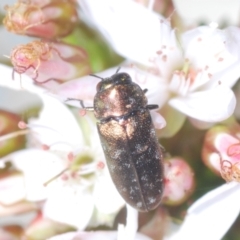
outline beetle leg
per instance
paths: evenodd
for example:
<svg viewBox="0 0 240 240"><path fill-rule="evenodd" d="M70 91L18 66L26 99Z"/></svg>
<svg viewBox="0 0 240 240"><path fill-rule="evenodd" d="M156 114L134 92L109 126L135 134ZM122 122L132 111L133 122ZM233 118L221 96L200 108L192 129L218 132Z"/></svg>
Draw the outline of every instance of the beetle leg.
<svg viewBox="0 0 240 240"><path fill-rule="evenodd" d="M148 90L149 89L144 89L143 91L145 95L146 93Z"/></svg>
<svg viewBox="0 0 240 240"><path fill-rule="evenodd" d="M86 107L84 104L83 100L73 98L69 98L65 101L70 101L74 100L75 101L79 101L80 104L83 109L89 111L94 111L94 107Z"/></svg>
<svg viewBox="0 0 240 240"><path fill-rule="evenodd" d="M150 104L152 105L147 105L146 108L150 110L156 109L160 107L156 104Z"/></svg>

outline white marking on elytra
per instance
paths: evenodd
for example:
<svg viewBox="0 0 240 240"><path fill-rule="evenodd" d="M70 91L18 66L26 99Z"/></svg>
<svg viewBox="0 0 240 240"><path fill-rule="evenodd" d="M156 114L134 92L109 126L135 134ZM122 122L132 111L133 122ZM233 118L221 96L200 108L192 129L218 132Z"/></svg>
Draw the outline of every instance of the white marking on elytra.
<svg viewBox="0 0 240 240"><path fill-rule="evenodd" d="M156 201L156 198L150 197L149 196L148 200L150 204L153 203L157 202Z"/></svg>
<svg viewBox="0 0 240 240"><path fill-rule="evenodd" d="M130 163L125 163L124 165L128 168L132 167L131 166Z"/></svg>

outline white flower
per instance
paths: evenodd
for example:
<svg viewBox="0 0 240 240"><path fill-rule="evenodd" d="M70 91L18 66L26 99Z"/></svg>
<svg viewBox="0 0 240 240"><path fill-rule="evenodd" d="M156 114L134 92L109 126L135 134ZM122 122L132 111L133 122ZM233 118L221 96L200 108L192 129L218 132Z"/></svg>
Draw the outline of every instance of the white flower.
<svg viewBox="0 0 240 240"><path fill-rule="evenodd" d="M28 137L28 148L23 150L12 153L2 159L1 162L11 161L15 168L23 172L23 175L18 176L19 180L17 184L20 187L19 192L14 191L14 180L8 185L0 180L0 187L9 186L10 190L1 192L1 198L8 204L25 199L31 201L35 201L46 200L43 209L45 216L57 221L71 225L81 230L83 229L90 223L95 226L99 224L107 224L111 225L115 215L124 204L123 200L118 193L113 183L105 166L105 161L98 136L95 124L89 116L85 116L85 118L75 116L65 105L56 99L50 96L43 90L33 85L30 80L26 76L22 76L24 90L28 89L33 92L38 94L43 103L43 107L38 118L31 120L28 125L29 132ZM11 77L11 69L0 64L1 75L6 77L0 84L9 87L22 90L19 82L12 82ZM41 146L48 146L49 150L42 150ZM96 217L92 217L94 212L97 212ZM111 197L107 193L111 192ZM5 198L3 194L7 194Z"/></svg>
<svg viewBox="0 0 240 240"><path fill-rule="evenodd" d="M171 119L178 119L176 129L181 127L184 119L184 115L191 117L195 123L200 125L198 121L213 123L221 121L229 117L233 112L236 104L236 100L231 88L235 83L240 75L239 69L240 61L240 40L240 30L235 27L229 27L224 30L213 28L208 26L195 28L182 34L180 38L180 44L177 39L176 30L172 29L166 20L140 5L129 0L120 1L116 0L87 1L83 0L78 2L88 22L94 25L105 37L118 53L135 64L134 70L137 72L133 77L135 82L142 82L138 80L138 74L145 75L145 80L147 87L151 92L160 108L163 115L166 119L167 123L171 123ZM152 83L158 79L158 89Z"/></svg>

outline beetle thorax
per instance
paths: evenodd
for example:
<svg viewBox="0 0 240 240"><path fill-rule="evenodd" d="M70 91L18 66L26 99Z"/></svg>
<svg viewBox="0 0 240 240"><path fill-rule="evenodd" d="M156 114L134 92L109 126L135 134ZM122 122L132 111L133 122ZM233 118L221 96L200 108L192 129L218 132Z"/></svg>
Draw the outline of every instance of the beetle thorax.
<svg viewBox="0 0 240 240"><path fill-rule="evenodd" d="M118 84L120 85L113 85L103 91L97 93L95 97L94 102L95 115L97 119L102 119L113 116L122 116L128 114L133 111L139 109L144 108L147 104L147 99L144 94L144 93L138 85L131 83L133 84L124 85Z"/></svg>

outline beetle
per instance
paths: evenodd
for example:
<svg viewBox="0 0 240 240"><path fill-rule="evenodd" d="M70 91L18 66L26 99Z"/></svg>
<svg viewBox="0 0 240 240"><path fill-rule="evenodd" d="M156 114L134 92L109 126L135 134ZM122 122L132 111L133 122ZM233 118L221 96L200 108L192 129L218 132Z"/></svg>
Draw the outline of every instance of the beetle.
<svg viewBox="0 0 240 240"><path fill-rule="evenodd" d="M80 100L81 106L86 110L94 111L94 114L97 120L97 127L101 143L105 156L108 168L112 179L118 191L127 203L139 211L146 212L155 209L160 203L162 196L164 184L163 181L163 162L162 164L163 155L162 150L157 138L150 114L150 110L158 108L158 105L148 105L146 95L147 89L143 90L137 84L133 82L129 74L124 72L119 73L119 69L111 77L102 78L93 74L90 75L102 79L97 85L97 92L94 98L94 102L93 107L85 107L82 100Z"/></svg>

